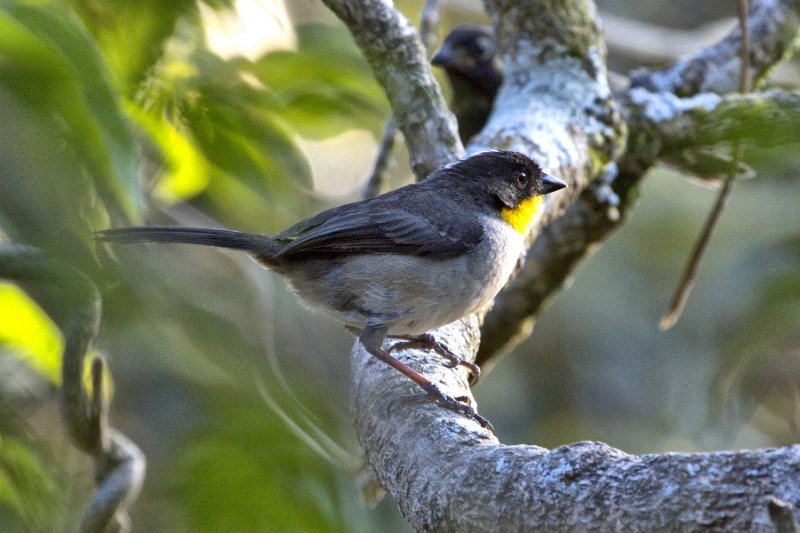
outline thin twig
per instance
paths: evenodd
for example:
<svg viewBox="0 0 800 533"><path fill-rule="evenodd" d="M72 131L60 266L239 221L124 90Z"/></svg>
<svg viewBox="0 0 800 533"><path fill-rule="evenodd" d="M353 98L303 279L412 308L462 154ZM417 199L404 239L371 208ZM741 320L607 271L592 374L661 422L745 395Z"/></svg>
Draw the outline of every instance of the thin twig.
<svg viewBox="0 0 800 533"><path fill-rule="evenodd" d="M440 18L439 15L439 0L427 0L422 10L419 31L422 42L427 51L430 52L437 39L437 31Z"/></svg>
<svg viewBox="0 0 800 533"><path fill-rule="evenodd" d="M792 506L788 503L776 497L771 497L768 502L768 510L771 521L775 527L776 533L798 533L798 526Z"/></svg>
<svg viewBox="0 0 800 533"><path fill-rule="evenodd" d="M750 41L748 13L749 5L749 0L739 0L738 5L739 12L738 12L742 42L741 62L742 60L739 93L745 93L750 92L751 88L750 59Z"/></svg>
<svg viewBox="0 0 800 533"><path fill-rule="evenodd" d="M732 152L733 165L731 170L724 180L713 207L706 221L702 231L694 246L678 286L673 296L669 310L662 318L659 324L660 329L665 330L672 328L683 312L696 280L697 270L729 196L742 158L743 153L742 142L738 139L733 141ZM750 91L750 49L748 19L748 0L738 0L738 11L741 36L741 52L740 93L746 93Z"/></svg>
<svg viewBox="0 0 800 533"><path fill-rule="evenodd" d="M376 159L371 173L363 192L363 198L370 198L378 195L384 192L388 178L388 164L391 159L392 152L397 134L397 130L396 123L393 116L390 116L384 128Z"/></svg>

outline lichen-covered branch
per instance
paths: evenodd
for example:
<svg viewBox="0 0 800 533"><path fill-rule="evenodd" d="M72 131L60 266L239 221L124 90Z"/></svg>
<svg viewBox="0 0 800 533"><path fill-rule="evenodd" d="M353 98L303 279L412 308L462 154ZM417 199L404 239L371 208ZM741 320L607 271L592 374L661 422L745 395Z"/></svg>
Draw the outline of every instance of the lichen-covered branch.
<svg viewBox="0 0 800 533"><path fill-rule="evenodd" d="M393 115L385 123L373 169L367 181L363 194L364 198L370 198L385 192L383 188L388 180L388 168L397 135L397 125ZM420 38L425 49L429 51L435 43L439 21L439 0L426 0L422 10L419 28Z"/></svg>
<svg viewBox="0 0 800 533"><path fill-rule="evenodd" d="M760 147L771 147L800 141L800 92L795 91L789 92L776 89L764 92L743 94L734 93L722 97L709 93L681 100L670 93L650 93L642 89L633 89L630 93L631 103L644 113L653 138L657 137L661 145L660 156L674 151L700 148L738 139Z"/></svg>
<svg viewBox="0 0 800 533"><path fill-rule="evenodd" d="M743 95L736 93L723 96L709 93L689 98L679 98L671 93L651 93L640 88L630 90L626 116L631 135L630 144L637 147L637 152L629 152L627 162L609 169L616 174L594 184L559 218L544 229L528 251L524 267L497 299L482 328L482 341L477 358L477 363L488 368L494 357L505 353L527 337L533 326L536 316L549 297L562 286L578 264L590 256L593 248L623 223L633 197L632 192L647 167L659 159L672 163L681 160L683 169L692 165L700 173L704 153L697 151L738 138L759 146L768 147L800 141L800 93L777 90ZM717 178L731 162L718 157L712 162L717 170L707 177ZM692 157L684 157L683 151L695 151Z"/></svg>
<svg viewBox="0 0 800 533"><path fill-rule="evenodd" d="M382 485L391 493L412 525L419 531L598 530L773 530L769 502L776 498L793 507L800 503L800 447L742 452L632 456L599 443L576 443L550 451L534 446L505 446L473 421L429 402L410 382L356 347L353 354L353 396L356 428L368 460ZM604 49L594 6L589 0L516 2L512 0L487 1L503 54L505 81L488 124L468 149L513 148L533 155L548 170L570 182L570 191L545 207L531 234L536 238L520 273L483 322L484 347L498 339L494 354L532 322L542 303L559 288L567 276L609 233L621 225L641 176L675 143L648 145L663 125L650 120L630 95L614 101L606 83ZM445 368L435 355L407 350L397 355L453 396L470 396L464 371ZM479 317L471 317L435 332L454 351L467 358L476 349ZM786 52L773 45L771 54L759 54L767 48L754 45L753 72L764 72ZM754 19L775 16L775 7L789 5L766 0L753 8ZM689 107L683 120L700 119L700 108ZM764 20L752 20L753 28L770 24ZM745 104L724 98L716 103Z"/></svg>
<svg viewBox="0 0 800 533"><path fill-rule="evenodd" d="M415 28L388 0L323 0L326 5L348 26L356 42L368 61L376 78L384 88L392 106L393 115L404 136L411 155L411 167L418 179L422 179L431 172L463 155L463 148L459 139L455 119L445 103L440 86L433 76L423 45Z"/></svg>
<svg viewBox="0 0 800 533"><path fill-rule="evenodd" d="M62 388L61 405L64 424L75 446L94 458L97 488L83 515L80 532L85 533L123 532L131 530L128 509L137 497L144 479L145 459L138 447L108 423L108 404L103 392L104 360L96 355L91 364L92 391L88 393L83 382L85 357L97 334L100 318L100 295L91 280L75 268L47 257L35 248L3 244L0 248L0 277L30 284L47 284L59 293L60 300L70 311L63 327L65 345L62 361Z"/></svg>
<svg viewBox="0 0 800 533"><path fill-rule="evenodd" d="M356 372L355 403L360 407L355 414L364 448L381 484L396 498L403 514L417 531L677 531L698 530L721 531L772 531L767 504L773 496L797 506L800 502L800 446L771 450L697 454L629 455L600 443L586 441L549 450L534 446L504 446L474 422L462 417L445 416L398 376L385 379L375 359L362 352L353 361L370 371ZM436 360L426 359L425 370L435 371Z"/></svg>
<svg viewBox="0 0 800 533"><path fill-rule="evenodd" d="M721 94L736 91L739 86L740 72L741 29L736 27L722 41L703 50L687 60L680 60L670 67L662 71L641 70L631 74L631 87L640 87L656 92L667 91L683 97L705 92L714 92ZM800 24L800 3L796 0L762 0L751 2L749 11L751 44L750 49L751 78L749 87L757 87L759 82L765 78L775 64L792 53L797 36L797 29Z"/></svg>
<svg viewBox="0 0 800 533"><path fill-rule="evenodd" d="M679 124L699 126L699 122L706 121L709 137L694 140L697 148L707 148L712 140L735 135L746 123L733 120L734 108L741 110L752 104L747 117L739 117L760 130L770 126L758 122L784 109L796 114L795 93L769 92L743 96L733 94L722 97L711 93L696 94L679 97L667 90L658 92L647 91L643 87L658 86L657 81L648 82L648 76L660 81L668 71L638 71L637 84L618 100L628 133L625 149L616 160L617 176L607 184L598 183L597 187L583 192L558 222L558 228L570 230L562 234L554 228L540 235L530 250L519 281L515 280L498 295L482 329L482 341L477 361L483 365L506 352L527 336L539 311L550 296L559 290L576 267L605 238L624 223L625 217L608 216L608 209L617 210L624 216L634 195L630 193L648 170L662 158L672 158L691 147L682 141ZM797 34L800 23L800 2L779 2L764 0L752 4L750 27L762 36L765 27L780 30L780 39L772 35L764 36L771 45L766 46L752 38L751 72L766 72L786 57L786 49ZM697 56L678 63L683 65L704 64L709 78L717 75L711 67L710 50L735 51L721 45L703 50ZM757 141L776 142L793 135L791 120L778 117L775 131ZM725 68L739 67L735 54L729 62L723 62ZM740 43L735 30L726 40ZM697 80L697 87L705 87L703 80ZM695 66L691 72L701 72Z"/></svg>

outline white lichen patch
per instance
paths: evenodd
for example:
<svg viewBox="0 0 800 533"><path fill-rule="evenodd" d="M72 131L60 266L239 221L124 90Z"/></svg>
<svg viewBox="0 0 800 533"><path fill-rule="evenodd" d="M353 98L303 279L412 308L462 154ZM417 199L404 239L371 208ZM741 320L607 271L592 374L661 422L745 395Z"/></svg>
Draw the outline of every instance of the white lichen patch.
<svg viewBox="0 0 800 533"><path fill-rule="evenodd" d="M723 100L719 95L712 93L702 93L686 98L681 98L670 92L660 92L654 93L642 88L638 87L630 90L629 95L631 102L642 109L645 116L651 123L658 123L672 120L682 114L695 109L702 109L706 111L712 111Z"/></svg>
<svg viewBox="0 0 800 533"><path fill-rule="evenodd" d="M585 60L552 49L544 53L540 47L528 42L521 42L504 59L508 77L499 94L491 117L482 135L474 139L470 151L479 150L498 146L484 146L484 143L502 143L505 137L514 145L522 144L528 146L501 146L508 149L536 147L541 163L549 172L585 159L585 145L592 136L604 137L613 134L601 117L607 115L607 101L610 95L600 50L592 49Z"/></svg>

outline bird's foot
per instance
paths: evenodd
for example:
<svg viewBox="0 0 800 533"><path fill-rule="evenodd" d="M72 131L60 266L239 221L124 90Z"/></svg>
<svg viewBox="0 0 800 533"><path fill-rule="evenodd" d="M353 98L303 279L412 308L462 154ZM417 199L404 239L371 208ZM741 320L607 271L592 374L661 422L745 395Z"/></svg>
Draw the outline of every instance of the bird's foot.
<svg viewBox="0 0 800 533"><path fill-rule="evenodd" d="M477 413L473 407L452 397L445 394L433 383L427 383L429 384L421 385L422 389L426 392L430 400L435 402L451 410L468 416L477 422L483 427L494 433L494 428L488 420Z"/></svg>
<svg viewBox="0 0 800 533"><path fill-rule="evenodd" d="M414 336L410 335L391 335L390 338L397 339L403 341L394 344L387 349L390 352L407 349L420 349L433 351L447 360L445 366L449 368L453 368L460 365L466 367L470 373L469 383L474 386L479 380L481 372L478 365L462 358L450 351L448 347L435 339L431 334L424 334Z"/></svg>

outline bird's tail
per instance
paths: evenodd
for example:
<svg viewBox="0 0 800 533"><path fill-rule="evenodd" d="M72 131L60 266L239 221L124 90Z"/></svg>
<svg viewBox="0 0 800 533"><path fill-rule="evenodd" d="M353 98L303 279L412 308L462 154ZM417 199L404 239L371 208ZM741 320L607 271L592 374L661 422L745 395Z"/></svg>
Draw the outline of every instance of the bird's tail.
<svg viewBox="0 0 800 533"><path fill-rule="evenodd" d="M167 226L145 226L103 230L95 233L95 240L102 242L109 242L121 244L148 243L177 243L201 245L234 249L246 251L258 256L268 258L275 254L280 247L278 241L271 236L244 233L225 229L179 227Z"/></svg>

